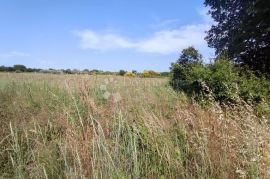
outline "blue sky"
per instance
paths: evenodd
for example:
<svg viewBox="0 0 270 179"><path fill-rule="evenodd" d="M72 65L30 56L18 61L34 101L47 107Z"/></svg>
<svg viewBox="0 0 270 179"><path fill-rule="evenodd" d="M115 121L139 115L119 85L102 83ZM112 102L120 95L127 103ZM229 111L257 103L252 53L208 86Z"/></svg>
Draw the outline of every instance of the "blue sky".
<svg viewBox="0 0 270 179"><path fill-rule="evenodd" d="M199 49L205 58L207 62L209 58L214 56L213 50L207 47L207 43L204 41L205 31L209 29L212 23L211 19L206 14L206 10L201 0L107 0L0 0L0 65L11 66L15 64L23 64L29 67L46 68L95 69L117 71L121 69L141 71L145 69L150 69L158 71L168 71L171 62L175 61L183 48L192 45Z"/></svg>

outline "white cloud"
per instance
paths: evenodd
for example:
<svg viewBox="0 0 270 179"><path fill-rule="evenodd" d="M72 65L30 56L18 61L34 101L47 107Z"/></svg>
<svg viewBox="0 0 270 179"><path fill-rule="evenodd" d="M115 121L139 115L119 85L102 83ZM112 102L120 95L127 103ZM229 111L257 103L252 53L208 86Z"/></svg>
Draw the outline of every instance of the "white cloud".
<svg viewBox="0 0 270 179"><path fill-rule="evenodd" d="M139 51L146 52L164 54L168 54L176 52L180 51L179 50L191 45L198 47L206 44L205 40L204 42L205 32L209 26L204 24L200 24L198 25L190 25L184 26L178 29L169 30L157 32L151 37L142 41L137 44L137 48Z"/></svg>
<svg viewBox="0 0 270 179"><path fill-rule="evenodd" d="M132 48L136 46L136 44L131 42L123 37L113 34L108 33L106 34L99 34L91 30L85 30L81 31L75 31L75 35L76 35L81 38L81 40L80 45L82 49L88 49L101 50L105 50L121 48Z"/></svg>
<svg viewBox="0 0 270 179"><path fill-rule="evenodd" d="M9 58L20 57L29 57L30 55L30 54L22 52L15 51L11 51L9 52L8 52L0 54L0 58L5 58L5 59Z"/></svg>
<svg viewBox="0 0 270 179"><path fill-rule="evenodd" d="M199 11L199 15L200 15L203 21L201 24L194 24L182 26L178 28L167 30L163 30L155 32L147 38L141 39L130 39L126 37L119 35L111 33L99 33L92 30L75 31L75 35L80 38L80 47L83 49L101 50L102 51L106 50L123 49L132 49L137 51L146 53L165 54L169 54L178 52L182 49L188 46L194 46L200 50L206 51L207 45L206 41L204 39L206 32L210 27L212 23L211 19L206 15L206 10L204 9ZM165 24L173 22L169 21L164 21ZM173 23L176 21L174 18Z"/></svg>

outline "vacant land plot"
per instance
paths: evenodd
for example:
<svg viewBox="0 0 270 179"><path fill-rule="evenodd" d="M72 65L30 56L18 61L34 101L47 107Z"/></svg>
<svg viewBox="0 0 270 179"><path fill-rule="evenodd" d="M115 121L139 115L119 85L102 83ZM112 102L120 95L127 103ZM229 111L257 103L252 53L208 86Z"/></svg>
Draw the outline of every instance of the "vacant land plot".
<svg viewBox="0 0 270 179"><path fill-rule="evenodd" d="M144 78L112 76L32 74L0 73L0 178L267 178L270 174L270 131L269 118L262 116L258 116L248 104L230 107L213 104L203 108L184 94L174 92L168 84L168 80L164 78Z"/></svg>

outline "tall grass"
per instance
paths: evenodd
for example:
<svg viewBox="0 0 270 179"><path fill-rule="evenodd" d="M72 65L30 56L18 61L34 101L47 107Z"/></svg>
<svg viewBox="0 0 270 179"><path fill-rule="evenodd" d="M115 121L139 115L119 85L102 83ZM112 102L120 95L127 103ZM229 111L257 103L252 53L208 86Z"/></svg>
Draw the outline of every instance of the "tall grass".
<svg viewBox="0 0 270 179"><path fill-rule="evenodd" d="M20 74L14 74L0 73L0 178L268 178L270 173L270 135L269 118L258 114L247 104L231 107L220 107L217 103L203 108L184 94L174 92L168 85L167 79L147 79L111 76Z"/></svg>

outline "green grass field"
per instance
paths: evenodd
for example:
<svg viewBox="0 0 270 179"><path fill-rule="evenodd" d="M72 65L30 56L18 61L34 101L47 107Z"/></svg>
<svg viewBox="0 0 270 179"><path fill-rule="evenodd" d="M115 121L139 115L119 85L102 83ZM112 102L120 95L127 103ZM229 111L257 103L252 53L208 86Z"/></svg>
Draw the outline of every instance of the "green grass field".
<svg viewBox="0 0 270 179"><path fill-rule="evenodd" d="M270 178L270 131L269 118L256 114L248 104L231 107L221 107L217 104L212 104L207 107L202 107L184 94L177 93L171 89L166 78L145 78L110 76L34 74L20 73L0 73L0 178L126 178L210 178L214 179L223 178Z"/></svg>

